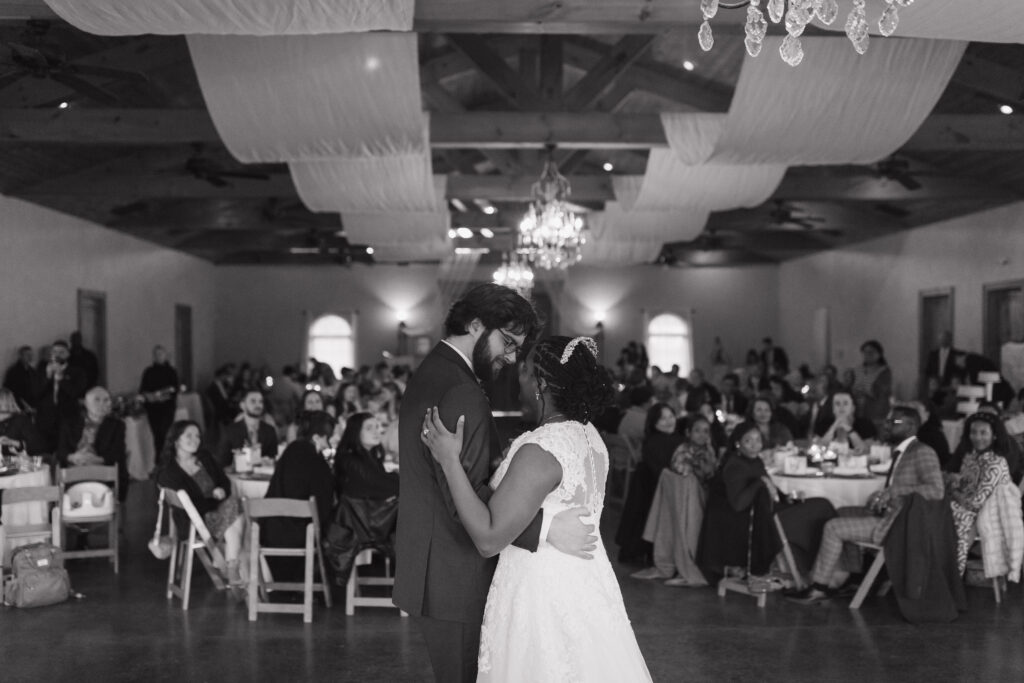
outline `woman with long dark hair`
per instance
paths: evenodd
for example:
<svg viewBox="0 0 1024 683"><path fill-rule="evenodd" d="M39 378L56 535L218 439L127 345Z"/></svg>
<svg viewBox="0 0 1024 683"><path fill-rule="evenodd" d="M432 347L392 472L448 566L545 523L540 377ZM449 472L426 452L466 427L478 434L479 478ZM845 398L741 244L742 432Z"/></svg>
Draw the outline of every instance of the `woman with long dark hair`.
<svg viewBox="0 0 1024 683"><path fill-rule="evenodd" d="M890 409L890 401L892 394L892 373L885 358L883 346L877 340L868 340L860 346L863 360L862 365L852 368L852 383L850 387L857 407L858 414L874 423L877 430L881 431Z"/></svg>

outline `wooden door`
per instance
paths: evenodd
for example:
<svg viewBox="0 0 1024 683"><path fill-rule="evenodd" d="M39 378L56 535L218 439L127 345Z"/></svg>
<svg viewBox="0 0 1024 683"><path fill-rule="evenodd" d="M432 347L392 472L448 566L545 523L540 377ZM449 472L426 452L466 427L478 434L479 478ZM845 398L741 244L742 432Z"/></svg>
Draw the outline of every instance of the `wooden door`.
<svg viewBox="0 0 1024 683"><path fill-rule="evenodd" d="M986 285L984 289L984 333L983 338L984 356L1000 364L1002 346L1007 342L1024 342L1024 280Z"/></svg>
<svg viewBox="0 0 1024 683"><path fill-rule="evenodd" d="M106 302L106 296L104 292L79 289L77 293L77 329L81 333L83 346L95 353L98 361L98 384L103 386L107 385L106 372L107 365Z"/></svg>
<svg viewBox="0 0 1024 683"><path fill-rule="evenodd" d="M919 397L928 398L927 383L925 371L929 352L938 346L939 335L944 332L953 332L954 314L953 315L954 293L953 287L921 291L919 302L920 313L919 342Z"/></svg>

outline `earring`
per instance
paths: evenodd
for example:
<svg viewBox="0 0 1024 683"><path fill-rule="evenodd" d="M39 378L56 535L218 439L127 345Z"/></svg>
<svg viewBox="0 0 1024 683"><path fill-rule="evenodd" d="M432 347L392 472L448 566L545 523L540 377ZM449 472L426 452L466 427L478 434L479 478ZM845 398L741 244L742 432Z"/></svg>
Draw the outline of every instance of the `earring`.
<svg viewBox="0 0 1024 683"><path fill-rule="evenodd" d="M535 398L536 400L540 400L541 396L540 392L538 391L536 392L535 393Z"/></svg>

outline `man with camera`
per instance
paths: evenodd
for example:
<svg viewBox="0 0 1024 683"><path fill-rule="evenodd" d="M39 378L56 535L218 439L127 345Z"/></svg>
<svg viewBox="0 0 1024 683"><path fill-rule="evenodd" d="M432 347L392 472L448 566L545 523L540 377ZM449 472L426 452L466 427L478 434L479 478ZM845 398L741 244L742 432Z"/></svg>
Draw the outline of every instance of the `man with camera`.
<svg viewBox="0 0 1024 683"><path fill-rule="evenodd" d="M81 368L69 364L70 350L68 344L62 340L57 340L51 347L48 360L37 369L36 414L36 426L47 446L48 452L53 452L56 448L61 426L65 422L75 418L80 408L80 402L88 389L86 377Z"/></svg>

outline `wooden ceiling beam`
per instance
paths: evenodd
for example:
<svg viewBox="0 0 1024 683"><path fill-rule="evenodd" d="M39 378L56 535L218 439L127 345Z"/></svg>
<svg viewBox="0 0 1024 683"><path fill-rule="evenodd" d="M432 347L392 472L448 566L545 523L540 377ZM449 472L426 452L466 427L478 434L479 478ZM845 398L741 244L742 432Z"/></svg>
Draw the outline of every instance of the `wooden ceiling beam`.
<svg viewBox="0 0 1024 683"><path fill-rule="evenodd" d="M1024 151L1024 125L1019 116L972 114L968 115L950 114L930 116L902 148L906 152L1017 152Z"/></svg>
<svg viewBox="0 0 1024 683"><path fill-rule="evenodd" d="M1008 104L1019 110L1024 110L1024 72L1018 69L1010 68L975 55L968 50L959 64L952 78L952 82L958 86L990 97L997 102Z"/></svg>
<svg viewBox="0 0 1024 683"><path fill-rule="evenodd" d="M600 95L615 85L631 65L637 61L650 47L654 39L653 35L631 35L623 38L604 54L598 62L564 95L564 108L569 111L583 111L589 108Z"/></svg>
<svg viewBox="0 0 1024 683"><path fill-rule="evenodd" d="M534 84L523 79L517 71L513 70L501 56L492 50L484 37L465 35L453 35L448 37L453 46L465 55L505 98L514 106L526 109L535 109L541 107L541 98Z"/></svg>
<svg viewBox="0 0 1024 683"><path fill-rule="evenodd" d="M562 104L564 69L564 61L562 45L564 40L558 36L544 35L540 37L539 94L545 104L545 109L562 109Z"/></svg>

